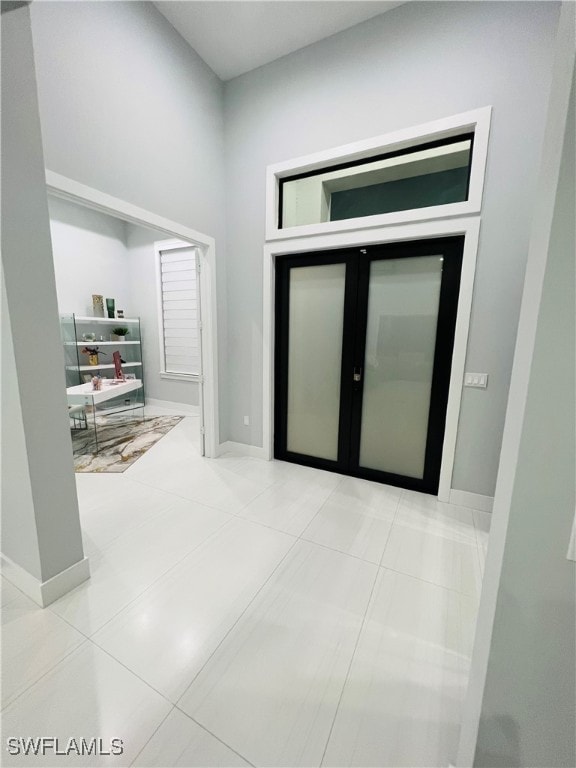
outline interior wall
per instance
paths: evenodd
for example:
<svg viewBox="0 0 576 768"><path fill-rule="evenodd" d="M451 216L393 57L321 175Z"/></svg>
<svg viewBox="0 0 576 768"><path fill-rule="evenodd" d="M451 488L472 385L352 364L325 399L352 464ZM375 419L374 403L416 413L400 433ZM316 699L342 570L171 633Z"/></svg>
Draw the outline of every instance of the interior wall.
<svg viewBox="0 0 576 768"><path fill-rule="evenodd" d="M2 376L0 396L1 434L0 447L0 464L2 481L0 485L0 503L2 530L2 552L36 578L41 581L41 565L36 526L35 515L23 420L11 327L7 301L3 269L1 275L1 303L0 326L1 332L0 361Z"/></svg>
<svg viewBox="0 0 576 768"><path fill-rule="evenodd" d="M143 355L146 380L146 397L193 406L199 405L199 390L197 382L165 379L160 376L161 365L160 356L157 282L154 243L167 239L165 234L133 225L127 223L127 254L129 266L130 284L133 306L137 307L141 322L143 345Z"/></svg>
<svg viewBox="0 0 576 768"><path fill-rule="evenodd" d="M113 1L70 1L33 3L31 9L40 109L46 168L216 238L218 308L219 380L227 381L224 220L222 83L150 2ZM227 439L227 392L224 386L220 387L220 440Z"/></svg>
<svg viewBox="0 0 576 768"><path fill-rule="evenodd" d="M116 309L124 309L125 317L140 317L141 325L145 391L147 397L189 406L199 405L198 383L162 379L160 375L159 326L157 299L157 278L155 261L154 242L168 239L164 233L126 223L114 217L62 199L49 197L50 224L59 310L61 314L93 315L92 294L97 293L115 300Z"/></svg>
<svg viewBox="0 0 576 768"><path fill-rule="evenodd" d="M2 494L2 553L41 583L84 560L65 390L64 359L60 338L54 271L50 237L41 131L36 90L35 69L28 5L2 5L1 43L2 63L1 116L2 162L2 227L3 303L2 376L2 395L11 397L3 409Z"/></svg>
<svg viewBox="0 0 576 768"><path fill-rule="evenodd" d="M491 496L494 492L524 274L532 207L543 134L559 8L558 3L538 2L465 3L459 2L411 2L229 82L225 90L227 225L229 433L232 440L262 446L262 247L264 242L265 172L267 165L488 105L493 109L480 241L466 369L490 374L488 390L464 389L452 487ZM251 426L243 426L243 415L250 414Z"/></svg>
<svg viewBox="0 0 576 768"><path fill-rule="evenodd" d="M576 207L575 119L576 107L573 84L559 182L530 375L527 401L507 531L474 766L574 766L576 762L576 614L576 564L566 558L575 508L576 432L576 237L574 215Z"/></svg>
<svg viewBox="0 0 576 768"><path fill-rule="evenodd" d="M99 294L105 298L115 298L115 309L123 309L125 317L131 317L136 312L131 299L130 276L126 245L126 227L122 221L82 206L58 198L48 197L51 233L59 310L61 314L75 313L84 316L93 316L92 294Z"/></svg>

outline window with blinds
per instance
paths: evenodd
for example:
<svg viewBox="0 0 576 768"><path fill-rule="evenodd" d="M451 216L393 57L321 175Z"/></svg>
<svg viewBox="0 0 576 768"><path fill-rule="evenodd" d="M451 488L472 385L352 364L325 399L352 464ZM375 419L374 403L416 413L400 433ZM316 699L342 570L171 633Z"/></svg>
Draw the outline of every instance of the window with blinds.
<svg viewBox="0 0 576 768"><path fill-rule="evenodd" d="M164 372L182 375L199 375L201 371L199 286L198 281L198 256L196 247L180 247L159 250L160 268L160 285Z"/></svg>

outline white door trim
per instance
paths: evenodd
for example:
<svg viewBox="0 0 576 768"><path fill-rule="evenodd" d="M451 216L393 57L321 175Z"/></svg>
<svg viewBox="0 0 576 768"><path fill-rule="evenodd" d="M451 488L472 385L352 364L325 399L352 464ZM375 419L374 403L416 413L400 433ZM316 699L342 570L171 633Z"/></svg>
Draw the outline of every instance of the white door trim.
<svg viewBox="0 0 576 768"><path fill-rule="evenodd" d="M478 245L480 226L480 216L445 221L432 221L408 224L391 228L387 226L354 232L331 233L268 243L264 246L263 283L264 311L263 326L263 447L267 459L273 458L274 388L275 258L300 252L328 250L338 248L448 236L461 234L465 236L460 290L453 352L438 498L442 501L449 502L461 401Z"/></svg>
<svg viewBox="0 0 576 768"><path fill-rule="evenodd" d="M190 228L51 171L46 169L47 190L49 194L71 201L134 224L161 231L171 237L177 238L198 247L201 265L200 276L200 291L203 298L203 326L202 367L204 382L204 400L205 456L210 457L217 457L219 442L217 317L215 242L213 238Z"/></svg>
<svg viewBox="0 0 576 768"><path fill-rule="evenodd" d="M405 129L268 166L266 173L266 241L272 241L321 234L404 224L413 222L479 214L481 210L492 108L488 106ZM438 139L470 131L474 131L474 143L467 201L343 220L296 226L284 229L278 229L279 188L281 180L285 177L317 170L339 163L358 160Z"/></svg>

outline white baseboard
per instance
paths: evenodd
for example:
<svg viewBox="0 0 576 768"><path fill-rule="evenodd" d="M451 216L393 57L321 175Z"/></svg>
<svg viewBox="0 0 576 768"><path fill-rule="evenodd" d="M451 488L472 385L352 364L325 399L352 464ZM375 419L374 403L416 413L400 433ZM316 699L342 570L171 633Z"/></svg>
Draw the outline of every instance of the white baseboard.
<svg viewBox="0 0 576 768"><path fill-rule="evenodd" d="M218 448L217 455L220 456L225 453L229 452L233 452L240 455L263 459L267 460L268 458L267 454L264 448L232 441L227 441L220 444Z"/></svg>
<svg viewBox="0 0 576 768"><path fill-rule="evenodd" d="M177 402L161 400L147 397L146 400L146 405L166 408L179 413L194 415L199 415L199 406Z"/></svg>
<svg viewBox="0 0 576 768"><path fill-rule="evenodd" d="M482 511L491 513L493 509L494 498L493 497L455 489L451 489L450 494L450 503L458 506L462 506Z"/></svg>
<svg viewBox="0 0 576 768"><path fill-rule="evenodd" d="M5 556L1 554L2 562L2 575L15 586L41 607L46 607L85 581L90 578L89 560L85 557L68 568L46 581L42 582Z"/></svg>

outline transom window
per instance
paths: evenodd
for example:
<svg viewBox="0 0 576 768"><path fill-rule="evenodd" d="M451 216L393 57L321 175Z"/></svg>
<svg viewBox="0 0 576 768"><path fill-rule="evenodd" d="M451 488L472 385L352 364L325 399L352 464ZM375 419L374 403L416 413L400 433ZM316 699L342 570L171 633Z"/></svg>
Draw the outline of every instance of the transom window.
<svg viewBox="0 0 576 768"><path fill-rule="evenodd" d="M354 161L335 164L279 179L279 204L278 221L279 229L351 219L468 201L474 133L466 132L461 134L404 148Z"/></svg>

